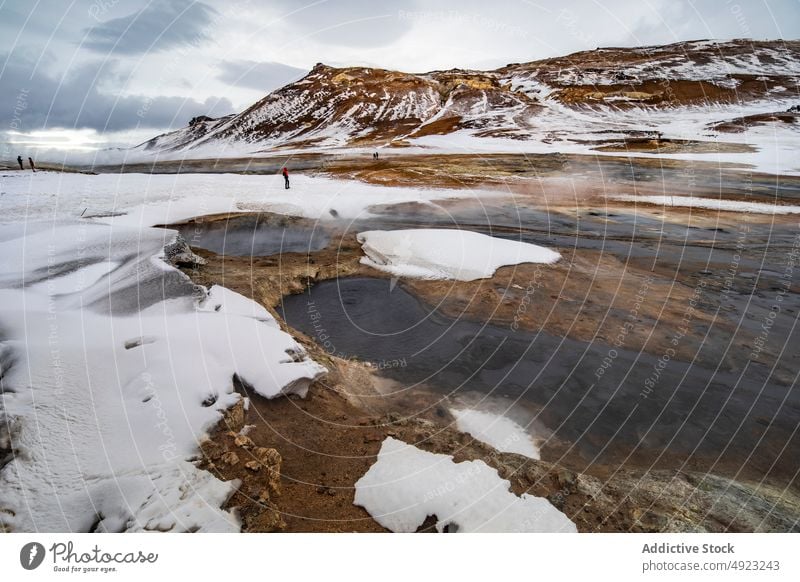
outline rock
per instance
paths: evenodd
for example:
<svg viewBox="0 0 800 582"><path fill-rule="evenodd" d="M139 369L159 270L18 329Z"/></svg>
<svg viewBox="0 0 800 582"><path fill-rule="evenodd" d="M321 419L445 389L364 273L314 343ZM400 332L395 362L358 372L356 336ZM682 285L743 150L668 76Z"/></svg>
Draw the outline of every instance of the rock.
<svg viewBox="0 0 800 582"><path fill-rule="evenodd" d="M254 446L254 442L248 436L239 434L234 438L234 444L239 447L248 448Z"/></svg>
<svg viewBox="0 0 800 582"><path fill-rule="evenodd" d="M211 461L212 460L216 460L220 458L224 451L220 445L214 441L208 439L200 442L200 448L204 456Z"/></svg>
<svg viewBox="0 0 800 582"><path fill-rule="evenodd" d="M370 431L364 435L363 440L364 443L378 442L382 441L384 437L382 433L377 431Z"/></svg>
<svg viewBox="0 0 800 582"><path fill-rule="evenodd" d="M245 413L244 399L240 398L237 402L224 413L223 420L228 429L237 433L244 427Z"/></svg>
<svg viewBox="0 0 800 582"><path fill-rule="evenodd" d="M560 488L565 489L571 491L575 491L577 477L575 473L565 469L560 469L556 476L556 480Z"/></svg>
<svg viewBox="0 0 800 582"><path fill-rule="evenodd" d="M530 462L525 470L525 476L529 482L534 483L538 482L541 477L541 469L538 465Z"/></svg>
<svg viewBox="0 0 800 582"><path fill-rule="evenodd" d="M395 424L402 427L405 423L405 419L399 413L395 412L391 412L386 415L386 424Z"/></svg>
<svg viewBox="0 0 800 582"><path fill-rule="evenodd" d="M260 470L261 466L260 462L254 461L249 461L244 464L246 468L254 472L258 472Z"/></svg>
<svg viewBox="0 0 800 582"><path fill-rule="evenodd" d="M278 451L273 448L258 447L253 450L255 456L261 464L265 467L267 476L267 488L271 496L279 496L281 493L280 479L281 471L282 458Z"/></svg>
<svg viewBox="0 0 800 582"><path fill-rule="evenodd" d="M277 509L267 506L260 511L252 514L244 514L242 521L244 531L261 532L271 532L280 531L286 528L286 524Z"/></svg>
<svg viewBox="0 0 800 582"><path fill-rule="evenodd" d="M164 257L167 262L174 266L189 266L206 265L206 260L193 253L189 245L181 235L177 235L174 241L164 247Z"/></svg>
<svg viewBox="0 0 800 582"><path fill-rule="evenodd" d="M273 465L275 464L280 465L282 459L276 448L257 447L252 451L257 459L266 465Z"/></svg>
<svg viewBox="0 0 800 582"><path fill-rule="evenodd" d="M229 465L234 466L239 463L239 458L237 454L232 451L228 451L221 456L221 461Z"/></svg>

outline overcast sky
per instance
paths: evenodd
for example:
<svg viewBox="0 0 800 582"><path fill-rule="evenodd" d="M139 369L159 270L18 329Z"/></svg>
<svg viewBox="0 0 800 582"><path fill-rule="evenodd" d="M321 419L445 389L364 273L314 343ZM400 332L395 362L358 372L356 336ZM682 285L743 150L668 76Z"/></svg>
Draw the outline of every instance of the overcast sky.
<svg viewBox="0 0 800 582"><path fill-rule="evenodd" d="M604 46L629 46L705 38L800 39L800 3L796 0L607 0L601 1L447 0L319 0L311 3L288 0L251 1L191 0L0 0L0 132L34 133L24 139L93 140L96 136L139 131L142 135L184 125L197 114L221 115L243 109L266 93L302 76L317 62L338 65L369 65L415 72L454 67L483 69ZM79 132L40 132L62 127Z"/></svg>

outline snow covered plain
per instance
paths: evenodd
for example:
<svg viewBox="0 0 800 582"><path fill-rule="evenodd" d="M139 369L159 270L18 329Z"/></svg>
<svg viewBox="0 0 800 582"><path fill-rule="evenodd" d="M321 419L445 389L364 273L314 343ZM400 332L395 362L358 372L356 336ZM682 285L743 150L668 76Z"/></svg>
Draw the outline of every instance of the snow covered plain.
<svg viewBox="0 0 800 582"><path fill-rule="evenodd" d="M366 256L361 258L361 263L389 273L395 276L426 279L451 279L467 281L491 277L498 267L523 263L554 263L560 259L560 254L547 248L527 243L497 238L470 231L454 229L407 229L391 231L368 231L357 234L357 238Z"/></svg>
<svg viewBox="0 0 800 582"><path fill-rule="evenodd" d="M501 193L482 190L452 190L401 188L368 185L357 181L337 180L299 175L291 177L292 188L285 191L282 176L227 174L101 174L97 175L42 172L6 172L0 176L0 191L3 212L2 221L46 220L121 214L113 219L113 224L142 227L181 221L196 216L239 211L263 211L323 220L333 218L332 210L339 218L346 219L368 216L370 206L414 202L431 205L438 200L469 197L497 197Z"/></svg>
<svg viewBox="0 0 800 582"><path fill-rule="evenodd" d="M158 258L165 244L176 237L172 231L114 226L92 221L0 226L0 254L5 262L0 278L0 328L2 332L2 428L11 442L12 458L0 473L0 514L4 527L16 531L228 531L239 529L236 517L219 509L238 484L222 482L188 462L206 433L239 398L231 381L235 373L266 398L283 393L304 394L309 384L326 370L306 357L302 349L262 307L224 288L197 289L185 276Z"/></svg>
<svg viewBox="0 0 800 582"><path fill-rule="evenodd" d="M448 531L469 532L577 532L575 524L545 499L526 494L518 496L510 492L510 482L501 478L496 471L480 460L457 463L448 455L430 453L388 436L383 443L376 462L356 484L355 503L365 508L379 524L395 532L414 532L430 516L437 516L436 529L441 532L449 525Z"/></svg>
<svg viewBox="0 0 800 582"><path fill-rule="evenodd" d="M260 305L221 287L201 288L163 261L164 247L175 242L176 232L152 226L195 216L234 210L263 210L331 220L331 208L344 218L365 215L370 205L432 200L479 193L391 188L297 176L290 191L284 191L280 177L227 175L95 175L7 172L0 183L0 404L0 529L23 531L238 531L237 516L219 508L237 487L237 482L222 482L193 464L199 443L225 410L241 397L232 390L234 373L267 398L288 392L304 395L309 384L324 372Z"/></svg>

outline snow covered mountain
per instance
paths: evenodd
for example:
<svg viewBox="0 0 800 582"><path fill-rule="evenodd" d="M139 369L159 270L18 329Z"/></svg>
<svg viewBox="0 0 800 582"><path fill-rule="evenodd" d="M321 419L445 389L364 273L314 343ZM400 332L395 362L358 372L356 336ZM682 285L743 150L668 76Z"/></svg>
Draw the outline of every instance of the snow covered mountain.
<svg viewBox="0 0 800 582"><path fill-rule="evenodd" d="M511 64L493 71L453 70L414 74L371 68L334 68L319 63L302 79L274 91L238 115L218 119L194 118L189 127L155 137L136 148L142 152L252 153L269 150L372 147L440 147L444 144L502 148L509 140L544 143L581 141L635 136L650 132L697 135L698 131L725 132L725 123L748 116L784 112L797 100L800 92L800 41L703 41L637 48L602 48L524 64ZM777 120L785 127L796 126L797 111Z"/></svg>

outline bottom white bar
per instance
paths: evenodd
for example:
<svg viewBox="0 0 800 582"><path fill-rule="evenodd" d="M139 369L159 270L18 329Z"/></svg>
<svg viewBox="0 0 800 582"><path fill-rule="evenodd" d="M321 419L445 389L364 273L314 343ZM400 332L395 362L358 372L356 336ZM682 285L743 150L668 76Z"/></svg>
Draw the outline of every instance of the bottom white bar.
<svg viewBox="0 0 800 582"><path fill-rule="evenodd" d="M797 534L582 534L572 535L524 534L468 534L464 535L408 534L207 534L203 535L155 534L10 534L0 536L0 570L3 580L97 579L118 580L166 579L234 580L239 576L263 580L289 579L331 581L390 580L500 580L502 576L517 580L605 580L800 580Z"/></svg>

